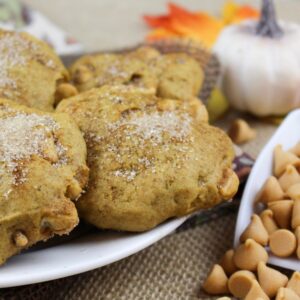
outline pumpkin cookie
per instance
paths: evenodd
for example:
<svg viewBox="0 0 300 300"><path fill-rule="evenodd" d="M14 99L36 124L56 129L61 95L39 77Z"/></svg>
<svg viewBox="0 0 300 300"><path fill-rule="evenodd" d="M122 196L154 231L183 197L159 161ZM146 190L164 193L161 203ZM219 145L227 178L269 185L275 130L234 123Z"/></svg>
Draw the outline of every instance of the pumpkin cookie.
<svg viewBox="0 0 300 300"><path fill-rule="evenodd" d="M100 228L106 228L130 231L144 231L154 227L168 218L185 215L199 209L213 206L222 200L231 198L237 189L238 179L231 169L232 160L234 155L231 141L222 131L203 122L198 122L184 109L168 100L168 105L159 106L164 100L157 98L147 90L130 87L111 87L107 86L99 89L94 89L62 101L57 108L58 111L70 114L75 120L84 134L88 149L88 161L91 171L88 191L76 203L80 216L84 219Z"/></svg>
<svg viewBox="0 0 300 300"><path fill-rule="evenodd" d="M76 61L70 69L71 78L77 88L81 93L95 87L100 87L104 85L119 85L121 84L147 88L152 90L154 94L157 88L158 80L156 74L153 68L149 65L147 60L141 58L139 54L135 56L133 52L129 55L115 54L99 54L83 56Z"/></svg>
<svg viewBox="0 0 300 300"><path fill-rule="evenodd" d="M78 198L87 182L88 170L86 163L86 147L83 137L74 121L66 114L44 113L34 109L19 105L9 100L0 99L0 241L0 264L4 263L7 258L32 245L39 241L48 239L55 234L65 234L71 231L78 223L77 211L72 201Z"/></svg>
<svg viewBox="0 0 300 300"><path fill-rule="evenodd" d="M0 97L13 100L24 105L46 111L52 111L55 105L55 101L60 99L55 99L57 89L60 83L68 80L68 73L60 60L50 47L45 43L37 39L26 33L23 33L0 30ZM60 88L59 97L63 98L62 93L63 92ZM72 95L77 92L73 87Z"/></svg>
<svg viewBox="0 0 300 300"><path fill-rule="evenodd" d="M104 85L111 85L120 84L136 86L152 89L153 93L160 97L184 100L189 99L198 95L202 86L204 75L199 63L193 58L188 55L183 53L161 54L153 48L147 47L141 47L134 51L123 54L98 54L83 56L76 61L70 69L72 79L79 91L85 91L95 87L100 87Z"/></svg>

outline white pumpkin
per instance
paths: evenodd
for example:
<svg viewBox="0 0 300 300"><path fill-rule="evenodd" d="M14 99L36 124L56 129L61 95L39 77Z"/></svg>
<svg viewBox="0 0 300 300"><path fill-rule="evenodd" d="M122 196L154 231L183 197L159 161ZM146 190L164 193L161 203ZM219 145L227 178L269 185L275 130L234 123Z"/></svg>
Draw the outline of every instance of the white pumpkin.
<svg viewBox="0 0 300 300"><path fill-rule="evenodd" d="M270 10L271 1L264 1L265 6L262 11L262 15L264 15L260 21L246 21L237 25L229 26L223 30L213 50L220 60L222 73L221 84L224 94L232 106L240 110L250 112L258 116L279 115L285 114L291 110L300 106L300 26L294 23L280 22L277 24L275 17L274 11Z"/></svg>

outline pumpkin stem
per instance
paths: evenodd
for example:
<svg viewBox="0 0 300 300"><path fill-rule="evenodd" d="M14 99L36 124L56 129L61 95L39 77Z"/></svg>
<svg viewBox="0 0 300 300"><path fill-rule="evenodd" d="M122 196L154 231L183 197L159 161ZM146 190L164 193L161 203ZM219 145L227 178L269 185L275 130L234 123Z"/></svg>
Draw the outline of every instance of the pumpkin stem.
<svg viewBox="0 0 300 300"><path fill-rule="evenodd" d="M278 24L275 11L273 0L263 0L262 3L261 16L256 29L256 33L261 36L269 37L274 38L279 38L283 35L283 31L279 25Z"/></svg>

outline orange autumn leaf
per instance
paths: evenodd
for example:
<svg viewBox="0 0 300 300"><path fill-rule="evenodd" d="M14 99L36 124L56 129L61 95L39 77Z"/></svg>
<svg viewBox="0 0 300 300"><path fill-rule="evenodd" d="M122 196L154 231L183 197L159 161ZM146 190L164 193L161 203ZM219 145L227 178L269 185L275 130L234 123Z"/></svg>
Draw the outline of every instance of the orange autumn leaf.
<svg viewBox="0 0 300 300"><path fill-rule="evenodd" d="M170 3L169 6L169 15L165 16L160 16L156 17L150 16L144 16L144 20L146 21L148 25L155 28L163 29L165 30L156 30L150 33L147 38L151 40L156 39L160 37L180 36L189 37L198 41L202 42L204 46L211 47L215 41L217 37L223 26L221 21L216 18L205 13L199 12L194 13L187 10L177 5ZM170 33L170 36L167 36L168 32Z"/></svg>
<svg viewBox="0 0 300 300"><path fill-rule="evenodd" d="M150 41L160 40L161 39L173 37L177 37L179 36L178 34L164 28L157 28L150 32L147 36L147 40Z"/></svg>
<svg viewBox="0 0 300 300"><path fill-rule="evenodd" d="M260 14L258 10L248 5L239 5L234 2L229 0L225 4L223 8L222 15L223 20L226 25L234 23L238 23L244 20L249 19L256 19L258 18Z"/></svg>
<svg viewBox="0 0 300 300"><path fill-rule="evenodd" d="M172 3L168 3L168 15L154 16L144 15L144 21L154 30L147 35L147 40L155 40L164 38L175 37L173 36L190 38L200 42L207 47L212 47L224 26L231 23L235 23L248 18L258 18L259 12L250 6L244 5L240 6L232 1L228 1L224 6L222 14L222 18L219 19L204 12L192 12L176 4Z"/></svg>

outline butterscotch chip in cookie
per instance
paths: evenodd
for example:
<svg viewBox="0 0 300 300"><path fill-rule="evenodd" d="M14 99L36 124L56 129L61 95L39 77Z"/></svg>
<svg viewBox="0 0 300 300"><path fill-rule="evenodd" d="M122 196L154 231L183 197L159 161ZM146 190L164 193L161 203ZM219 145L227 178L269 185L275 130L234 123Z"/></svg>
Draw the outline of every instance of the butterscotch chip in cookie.
<svg viewBox="0 0 300 300"><path fill-rule="evenodd" d="M292 276L288 282L287 287L288 288L292 290L300 297L300 273L299 271L295 271L297 272L294 272Z"/></svg>
<svg viewBox="0 0 300 300"><path fill-rule="evenodd" d="M256 271L258 264L260 261L267 262L268 258L268 255L264 247L259 244L255 241L251 239L247 239L243 244L239 245L235 251L234 256L234 262L237 267L241 269L252 271Z"/></svg>
<svg viewBox="0 0 300 300"><path fill-rule="evenodd" d="M228 282L228 288L231 294L238 298L244 298L248 293L252 285L252 282L256 279L255 274L251 272L246 270L240 270L231 275Z"/></svg>
<svg viewBox="0 0 300 300"><path fill-rule="evenodd" d="M288 188L286 192L287 196L294 200L299 199L300 199L300 183L297 183L293 185Z"/></svg>
<svg viewBox="0 0 300 300"><path fill-rule="evenodd" d="M16 246L21 248L26 247L29 241L28 240L27 236L23 233L20 231L16 231L13 235L13 240Z"/></svg>
<svg viewBox="0 0 300 300"><path fill-rule="evenodd" d="M252 239L256 241L258 243L264 246L266 246L268 242L269 237L268 233L263 224L259 216L255 214L253 214L251 218L251 221L242 234L240 238L240 242L244 242L248 239Z"/></svg>
<svg viewBox="0 0 300 300"><path fill-rule="evenodd" d="M224 294L228 293L228 289L227 285L228 279L222 267L221 266L216 264L217 265L214 265L208 276L202 286L205 292L212 295Z"/></svg>
<svg viewBox="0 0 300 300"><path fill-rule="evenodd" d="M269 244L271 252L275 255L281 257L287 257L291 255L295 252L297 244L296 238L294 234L290 231L286 229L279 229L270 235L269 240Z"/></svg>
<svg viewBox="0 0 300 300"><path fill-rule="evenodd" d="M74 96L79 93L78 92L77 89L72 85L69 83L62 83L58 85L55 96L56 102L55 100L55 105L57 105L60 100L67 98Z"/></svg>
<svg viewBox="0 0 300 300"><path fill-rule="evenodd" d="M248 293L244 299L245 300L255 300L260 299L269 300L269 298L260 286L257 280L253 280L251 287Z"/></svg>
<svg viewBox="0 0 300 300"><path fill-rule="evenodd" d="M281 287L278 291L277 295L275 299L276 300L299 300L300 298L292 289Z"/></svg>
<svg viewBox="0 0 300 300"><path fill-rule="evenodd" d="M235 265L233 259L234 254L234 250L232 249L228 250L227 250L221 259L220 264L223 268L227 275L230 275L238 270L238 269Z"/></svg>
<svg viewBox="0 0 300 300"><path fill-rule="evenodd" d="M273 233L275 231L279 229L273 217L273 211L269 209L266 209L261 212L260 217L264 226L267 231L269 235Z"/></svg>
<svg viewBox="0 0 300 300"><path fill-rule="evenodd" d="M300 226L300 199L295 199L297 200L294 200L293 210L292 212L291 225L293 229L298 228L296 227Z"/></svg>
<svg viewBox="0 0 300 300"><path fill-rule="evenodd" d="M217 298L217 300L231 300L231 298L227 297L221 297Z"/></svg>
<svg viewBox="0 0 300 300"><path fill-rule="evenodd" d="M274 150L274 173L277 177L281 175L285 170L288 165L295 165L300 163L300 159L293 153L288 151L285 151L283 150L281 145L277 145Z"/></svg>
<svg viewBox="0 0 300 300"><path fill-rule="evenodd" d="M280 200L284 198L284 193L279 183L277 178L273 176L270 176L266 181L261 190L258 194L258 196L256 200L260 202L267 203Z"/></svg>
<svg viewBox="0 0 300 300"><path fill-rule="evenodd" d="M281 228L286 228L286 229L290 228L291 224L291 220L294 202L293 200L282 200L278 201L275 201L268 204L269 209L273 212L274 220L275 220L277 225Z"/></svg>
<svg viewBox="0 0 300 300"><path fill-rule="evenodd" d="M284 191L287 191L291 186L295 184L300 183L300 176L296 168L292 165L288 165L285 170L285 171L279 178L279 183Z"/></svg>
<svg viewBox="0 0 300 300"><path fill-rule="evenodd" d="M279 288L284 287L285 287L288 281L288 277L280 272L272 268L268 267L265 263L261 262L258 265L257 272L258 280L260 285L266 294L271 298L272 298L276 295Z"/></svg>

